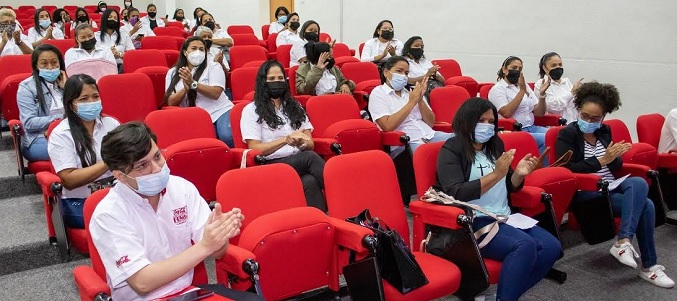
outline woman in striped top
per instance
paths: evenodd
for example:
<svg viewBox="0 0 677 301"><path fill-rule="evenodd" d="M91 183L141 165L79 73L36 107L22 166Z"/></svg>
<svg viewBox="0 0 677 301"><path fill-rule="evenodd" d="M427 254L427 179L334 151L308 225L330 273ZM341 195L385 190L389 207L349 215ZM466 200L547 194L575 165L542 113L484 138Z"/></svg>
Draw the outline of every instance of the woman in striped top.
<svg viewBox="0 0 677 301"><path fill-rule="evenodd" d="M621 106L618 91L613 85L591 82L582 84L575 93L575 106L579 113L578 121L573 122L560 131L556 146L558 158L571 149L573 154L570 160L565 166L575 173L590 173L595 174L608 181L616 180L614 173L619 172L622 166L622 155L630 149L631 145L623 141L616 143L612 143L610 126L601 124L606 115L616 110ZM614 214L621 217L621 222L617 240L611 248L610 253L623 264L634 268L638 267L636 259L641 257L640 277L659 287L672 288L675 283L663 272L665 267L657 264L657 258L654 240L655 210L653 203L647 196L648 192L647 182L639 177L630 177L609 193ZM576 201L584 201L600 196L599 192L581 192L576 194ZM640 252L633 248L631 241L636 234Z"/></svg>

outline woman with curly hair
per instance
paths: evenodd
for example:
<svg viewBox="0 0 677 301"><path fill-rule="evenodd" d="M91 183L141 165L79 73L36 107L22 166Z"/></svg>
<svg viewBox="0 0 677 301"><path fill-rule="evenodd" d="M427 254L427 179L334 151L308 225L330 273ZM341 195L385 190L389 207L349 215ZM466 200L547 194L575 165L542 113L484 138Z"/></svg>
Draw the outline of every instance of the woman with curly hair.
<svg viewBox="0 0 677 301"><path fill-rule="evenodd" d="M282 65L276 61L271 60L264 63L259 69L256 79L255 94L253 103L247 104L243 110L240 122L243 142L247 143L248 148L260 151L267 159L267 163L284 163L293 167L301 177L307 204L327 212L326 202L322 191L324 187L323 171L325 162L318 154L313 151L314 145L311 135L312 128L305 111L298 101L291 96L287 78Z"/></svg>
<svg viewBox="0 0 677 301"><path fill-rule="evenodd" d="M615 112L621 105L618 91L614 85L591 82L582 84L576 91L574 104L579 113L578 120L568 125L559 132L556 145L558 158L571 149L573 153L570 160L565 167L576 173L588 173L595 174L608 181L615 180L622 165L622 155L630 149L631 144L623 141L616 143L612 142L610 127L601 123L608 113ZM648 197L648 186L646 181L639 177L628 177L618 187L609 193L614 214L621 217L621 222L617 240L611 248L610 253L620 262L635 269L638 268L637 259L641 258L642 265L639 277L659 287L668 288L674 287L674 282L664 272L665 267L657 264L657 258L654 238L655 210L653 203ZM582 191L577 193L575 200L579 202L599 197L600 192L586 192ZM639 253L632 247L631 240L636 235L640 251Z"/></svg>

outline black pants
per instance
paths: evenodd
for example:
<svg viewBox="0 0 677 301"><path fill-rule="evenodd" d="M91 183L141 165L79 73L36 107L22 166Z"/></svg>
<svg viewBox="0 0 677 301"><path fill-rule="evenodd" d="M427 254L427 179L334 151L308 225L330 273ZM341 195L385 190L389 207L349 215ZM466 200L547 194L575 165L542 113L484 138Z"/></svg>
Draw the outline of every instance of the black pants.
<svg viewBox="0 0 677 301"><path fill-rule="evenodd" d="M212 291L216 294L236 301L265 301L264 298L253 293L233 290L228 288L223 285L219 284L207 284L205 285L198 285L198 287Z"/></svg>
<svg viewBox="0 0 677 301"><path fill-rule="evenodd" d="M304 151L297 154L282 158L274 159L266 162L269 163L282 163L287 164L294 168L301 178L303 184L307 205L317 208L325 212L327 211L326 201L323 192L324 186L323 171L325 163L323 159L318 154L313 151Z"/></svg>

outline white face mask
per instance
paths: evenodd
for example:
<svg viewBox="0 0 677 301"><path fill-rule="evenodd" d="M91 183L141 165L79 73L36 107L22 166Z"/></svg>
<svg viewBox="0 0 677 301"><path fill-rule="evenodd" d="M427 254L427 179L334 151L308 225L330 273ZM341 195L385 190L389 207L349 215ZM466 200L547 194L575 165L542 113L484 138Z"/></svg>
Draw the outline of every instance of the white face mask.
<svg viewBox="0 0 677 301"><path fill-rule="evenodd" d="M167 164L166 165L166 161L160 172L148 174L149 175L140 176L133 178L136 180L138 189L135 189L128 185L130 188L139 194L146 196L153 196L158 194L163 191L166 187L169 180L170 175L170 171ZM133 177L127 176L131 178Z"/></svg>
<svg viewBox="0 0 677 301"><path fill-rule="evenodd" d="M199 50L195 50L187 55L187 59L189 63L193 66L198 66L202 64L204 62L205 58L205 52Z"/></svg>

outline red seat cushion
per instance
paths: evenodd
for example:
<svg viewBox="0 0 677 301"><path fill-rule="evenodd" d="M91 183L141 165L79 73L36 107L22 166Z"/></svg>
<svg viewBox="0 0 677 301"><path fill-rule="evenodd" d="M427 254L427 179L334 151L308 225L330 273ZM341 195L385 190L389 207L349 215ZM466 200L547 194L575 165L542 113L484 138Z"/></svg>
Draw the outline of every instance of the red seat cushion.
<svg viewBox="0 0 677 301"><path fill-rule="evenodd" d="M460 283L461 275L460 271L455 265L451 265L444 259L427 253L413 252L416 259L430 283L414 290L403 295L395 288L386 281L383 281L384 292L387 300L430 300L442 297L458 290ZM447 286L451 282L453 286Z"/></svg>

